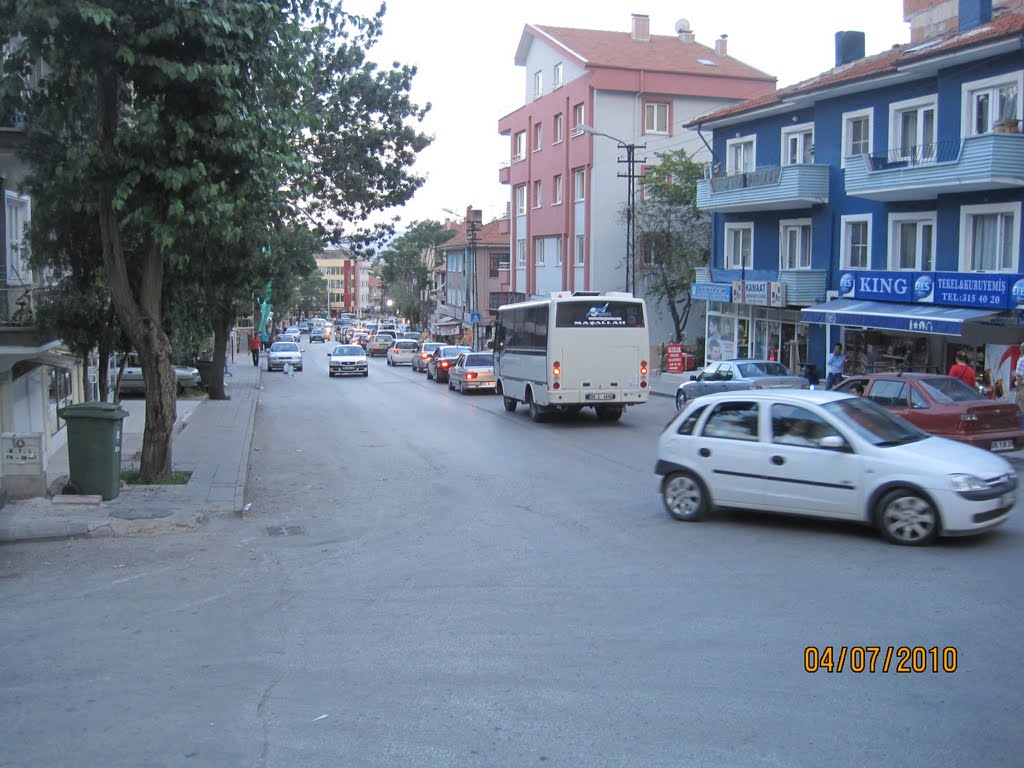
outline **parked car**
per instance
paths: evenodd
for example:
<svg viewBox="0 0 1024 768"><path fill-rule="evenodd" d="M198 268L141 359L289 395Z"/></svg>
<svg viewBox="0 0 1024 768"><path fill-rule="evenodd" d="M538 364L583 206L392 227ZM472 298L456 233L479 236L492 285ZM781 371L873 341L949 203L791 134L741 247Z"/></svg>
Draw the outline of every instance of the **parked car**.
<svg viewBox="0 0 1024 768"><path fill-rule="evenodd" d="M957 378L944 375L917 373L878 373L848 376L835 390L848 393L859 384L864 390L863 396L897 414L924 431L995 452L1014 451L1024 449L1024 431L1021 427L1020 412L1014 402L990 400Z"/></svg>
<svg viewBox="0 0 1024 768"><path fill-rule="evenodd" d="M336 345L328 355L329 359L329 378L338 375L355 375L368 376L368 364L365 351L361 346L354 344Z"/></svg>
<svg viewBox="0 0 1024 768"><path fill-rule="evenodd" d="M318 325L313 325L309 331L309 339L310 343L316 342L325 343L328 336L326 330L326 326Z"/></svg>
<svg viewBox="0 0 1024 768"><path fill-rule="evenodd" d="M403 364L411 364L418 352L419 345L416 341L404 339L396 339L387 350L387 364L393 366Z"/></svg>
<svg viewBox="0 0 1024 768"><path fill-rule="evenodd" d="M449 371L448 376L448 385L450 390L456 390L464 394L469 391L476 390L485 390L494 391L496 384L494 373L494 361L493 352L469 352L459 356Z"/></svg>
<svg viewBox="0 0 1024 768"><path fill-rule="evenodd" d="M394 334L387 332L377 333L367 347L367 352L369 356L373 356L386 355L388 349L395 338Z"/></svg>
<svg viewBox="0 0 1024 768"><path fill-rule="evenodd" d="M136 355L132 354L127 357L121 378L120 389L121 394L136 393L144 393L145 387L141 365ZM177 393L182 393L187 389L199 387L201 383L198 369L190 366L180 366L174 365L174 369L177 385Z"/></svg>
<svg viewBox="0 0 1024 768"><path fill-rule="evenodd" d="M445 383L448 379L448 372L460 354L471 352L469 347L463 346L443 345L434 351L427 364L427 378L432 379L439 383Z"/></svg>
<svg viewBox="0 0 1024 768"><path fill-rule="evenodd" d="M411 365L413 371L421 372L425 372L427 367L427 363L435 350L440 347L445 346L443 342L425 342L420 345L417 355L413 359Z"/></svg>
<svg viewBox="0 0 1024 768"><path fill-rule="evenodd" d="M287 341L275 341L271 346L267 356L267 368L268 372L276 370L284 370L286 363L291 363L295 371L300 371L303 369L302 358L302 353L298 343Z"/></svg>
<svg viewBox="0 0 1024 768"><path fill-rule="evenodd" d="M701 396L717 392L757 389L792 388L809 389L809 381L805 378L795 374L783 364L773 360L735 359L710 364L697 375L691 375L689 380L679 385L675 394L676 407L681 410L688 401Z"/></svg>
<svg viewBox="0 0 1024 768"><path fill-rule="evenodd" d="M1017 480L1013 467L1004 458L972 446L927 434L868 399L825 390L776 389L711 394L689 402L659 437L655 472L662 477L661 491L667 511L678 520L696 520L716 508L730 507L864 522L876 526L887 541L905 545L924 545L941 535L962 535L982 532L1006 522L1016 502Z"/></svg>

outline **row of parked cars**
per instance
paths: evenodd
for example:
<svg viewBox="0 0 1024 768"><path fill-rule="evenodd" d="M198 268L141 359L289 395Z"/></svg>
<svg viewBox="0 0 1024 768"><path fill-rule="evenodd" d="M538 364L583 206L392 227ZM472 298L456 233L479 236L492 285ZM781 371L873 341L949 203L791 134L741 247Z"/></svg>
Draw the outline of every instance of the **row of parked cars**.
<svg viewBox="0 0 1024 768"><path fill-rule="evenodd" d="M666 510L678 520L695 521L717 508L736 508L861 522L875 527L889 542L906 545L925 545L940 537L984 532L1007 521L1016 503L1018 480L1013 466L997 453L1024 449L1020 412L1012 402L992 401L954 377L921 373L881 373L850 376L832 391L819 390L775 361L731 360L712 364L680 386L676 395L677 415L659 437L655 473L661 477L661 491Z"/></svg>

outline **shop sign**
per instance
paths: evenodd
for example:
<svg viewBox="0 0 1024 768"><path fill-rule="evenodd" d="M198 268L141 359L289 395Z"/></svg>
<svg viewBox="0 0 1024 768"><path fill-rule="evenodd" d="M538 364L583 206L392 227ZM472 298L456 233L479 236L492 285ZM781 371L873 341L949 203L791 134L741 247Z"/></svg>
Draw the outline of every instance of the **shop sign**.
<svg viewBox="0 0 1024 768"><path fill-rule="evenodd" d="M1024 280L1021 275L989 273L874 271L859 271L842 272L839 282L839 297L884 301L1002 309L1017 305L1017 299L1024 300Z"/></svg>
<svg viewBox="0 0 1024 768"><path fill-rule="evenodd" d="M765 281L734 281L732 285L732 292L738 303L753 305L776 307L784 307L786 303L786 297L785 284L781 282Z"/></svg>
<svg viewBox="0 0 1024 768"><path fill-rule="evenodd" d="M720 302L729 303L732 301L732 287L730 284L718 283L696 283L691 285L691 299L698 301Z"/></svg>

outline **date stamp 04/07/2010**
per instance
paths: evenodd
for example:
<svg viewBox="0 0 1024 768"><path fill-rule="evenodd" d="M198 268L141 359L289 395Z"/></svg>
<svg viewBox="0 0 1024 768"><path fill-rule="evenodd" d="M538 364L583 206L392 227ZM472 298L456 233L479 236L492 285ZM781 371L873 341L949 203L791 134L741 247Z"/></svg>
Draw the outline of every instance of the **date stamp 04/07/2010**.
<svg viewBox="0 0 1024 768"><path fill-rule="evenodd" d="M955 646L938 647L910 646L809 646L804 649L804 670L809 673L821 672L838 673L846 671L857 673L885 673L892 672L904 674L919 673L955 673L958 667L958 652Z"/></svg>

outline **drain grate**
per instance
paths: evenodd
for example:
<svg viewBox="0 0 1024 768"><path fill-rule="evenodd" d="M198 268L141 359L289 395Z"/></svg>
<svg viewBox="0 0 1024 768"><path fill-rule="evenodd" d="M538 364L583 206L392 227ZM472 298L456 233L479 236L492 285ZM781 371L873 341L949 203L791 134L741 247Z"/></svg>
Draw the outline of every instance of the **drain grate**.
<svg viewBox="0 0 1024 768"><path fill-rule="evenodd" d="M265 529L268 535L273 537L282 536L289 536L304 535L305 531L303 527L298 525L289 525L287 526L269 526Z"/></svg>

